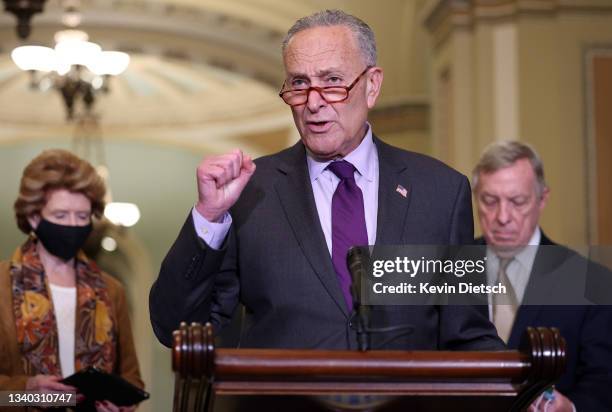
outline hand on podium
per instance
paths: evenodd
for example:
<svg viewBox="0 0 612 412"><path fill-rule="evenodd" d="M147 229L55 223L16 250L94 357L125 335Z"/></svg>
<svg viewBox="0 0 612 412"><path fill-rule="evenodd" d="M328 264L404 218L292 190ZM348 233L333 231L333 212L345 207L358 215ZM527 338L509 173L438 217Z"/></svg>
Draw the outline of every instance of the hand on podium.
<svg viewBox="0 0 612 412"><path fill-rule="evenodd" d="M576 412L575 408L572 402L565 396L555 389L544 391L532 404L531 404L527 411L530 412Z"/></svg>

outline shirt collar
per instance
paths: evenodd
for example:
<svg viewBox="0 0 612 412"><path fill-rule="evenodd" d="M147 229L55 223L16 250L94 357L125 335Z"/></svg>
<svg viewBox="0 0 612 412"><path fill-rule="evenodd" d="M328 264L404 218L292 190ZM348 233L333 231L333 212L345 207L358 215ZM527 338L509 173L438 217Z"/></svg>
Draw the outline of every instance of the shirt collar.
<svg viewBox="0 0 612 412"><path fill-rule="evenodd" d="M372 160L376 154L376 149L374 143L370 124L367 122L367 130L365 135L358 147L356 148L346 156L343 159L353 164L359 174L371 182L374 178L374 174L373 165L376 163ZM321 174L333 160L331 161L319 161L313 158L307 151L307 161L311 183L318 179Z"/></svg>
<svg viewBox="0 0 612 412"><path fill-rule="evenodd" d="M523 248L514 258L521 263L525 268L531 268L537 251L537 247L540 243L541 237L541 233L539 227L536 227L529 242L527 247Z"/></svg>

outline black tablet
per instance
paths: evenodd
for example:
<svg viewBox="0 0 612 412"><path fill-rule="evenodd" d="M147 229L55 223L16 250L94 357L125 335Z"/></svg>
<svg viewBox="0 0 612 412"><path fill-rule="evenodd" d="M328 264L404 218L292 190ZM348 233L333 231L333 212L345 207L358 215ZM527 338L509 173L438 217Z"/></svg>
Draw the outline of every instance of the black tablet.
<svg viewBox="0 0 612 412"><path fill-rule="evenodd" d="M94 367L88 367L62 380L63 383L76 387L79 393L83 394L88 402L107 400L118 406L128 406L136 404L149 398L149 393L139 388L117 375L111 374L101 371Z"/></svg>

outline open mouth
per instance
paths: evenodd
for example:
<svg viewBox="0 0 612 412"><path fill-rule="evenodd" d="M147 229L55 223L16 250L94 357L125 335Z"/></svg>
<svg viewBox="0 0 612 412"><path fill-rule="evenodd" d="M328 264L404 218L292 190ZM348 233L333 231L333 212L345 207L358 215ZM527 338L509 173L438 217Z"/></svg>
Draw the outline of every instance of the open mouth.
<svg viewBox="0 0 612 412"><path fill-rule="evenodd" d="M332 124L332 122L326 121L309 121L306 123L308 128L311 132L317 133L321 133L326 132L331 128Z"/></svg>

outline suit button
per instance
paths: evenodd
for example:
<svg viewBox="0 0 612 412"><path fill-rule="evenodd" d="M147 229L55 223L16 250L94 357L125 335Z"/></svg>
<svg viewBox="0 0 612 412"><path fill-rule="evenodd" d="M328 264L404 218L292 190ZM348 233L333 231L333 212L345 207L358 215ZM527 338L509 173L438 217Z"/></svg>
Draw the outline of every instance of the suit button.
<svg viewBox="0 0 612 412"><path fill-rule="evenodd" d="M353 327L353 323L351 320L349 323L349 327Z"/></svg>

